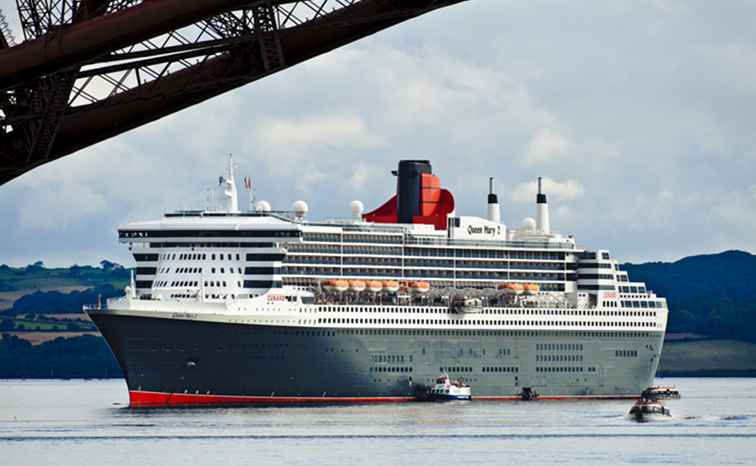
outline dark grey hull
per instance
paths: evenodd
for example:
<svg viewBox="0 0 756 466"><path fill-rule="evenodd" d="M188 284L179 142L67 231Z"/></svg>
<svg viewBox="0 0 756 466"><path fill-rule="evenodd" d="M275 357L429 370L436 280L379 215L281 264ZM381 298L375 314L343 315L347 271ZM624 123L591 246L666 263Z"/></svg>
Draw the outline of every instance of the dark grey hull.
<svg viewBox="0 0 756 466"><path fill-rule="evenodd" d="M543 398L578 397L635 397L652 384L663 342L663 332L597 332L510 330L432 330L309 328L220 323L191 320L152 318L93 312L91 317L106 339L125 374L133 405L254 403L273 402L412 399L426 390L434 378L445 372L470 383L474 399L518 397L524 387L531 387Z"/></svg>

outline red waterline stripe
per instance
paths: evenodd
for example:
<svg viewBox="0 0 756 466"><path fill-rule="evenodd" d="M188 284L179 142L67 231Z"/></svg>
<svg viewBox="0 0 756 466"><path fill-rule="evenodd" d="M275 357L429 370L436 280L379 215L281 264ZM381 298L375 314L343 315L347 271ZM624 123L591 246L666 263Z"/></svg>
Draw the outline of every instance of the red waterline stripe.
<svg viewBox="0 0 756 466"><path fill-rule="evenodd" d="M625 395L538 395L537 400L547 400L551 401L556 400L629 400L641 398L636 394L629 394ZM473 396L473 400L480 401L513 401L522 400L522 396Z"/></svg>
<svg viewBox="0 0 756 466"><path fill-rule="evenodd" d="M327 404L342 403L346 404L373 403L395 403L416 401L415 397L386 396L382 397L310 397L288 396L251 396L213 395L140 391L129 391L130 407L197 406L228 405L275 405L298 404ZM619 400L638 399L639 395L569 395L561 396L553 395L539 396L537 400ZM519 396L505 395L507 396L472 396L475 401L517 401L523 399Z"/></svg>
<svg viewBox="0 0 756 466"><path fill-rule="evenodd" d="M190 406L231 405L270 405L297 404L368 403L393 403L414 401L415 397L310 397L288 396L250 396L216 395L152 392L144 391L129 391L130 407Z"/></svg>

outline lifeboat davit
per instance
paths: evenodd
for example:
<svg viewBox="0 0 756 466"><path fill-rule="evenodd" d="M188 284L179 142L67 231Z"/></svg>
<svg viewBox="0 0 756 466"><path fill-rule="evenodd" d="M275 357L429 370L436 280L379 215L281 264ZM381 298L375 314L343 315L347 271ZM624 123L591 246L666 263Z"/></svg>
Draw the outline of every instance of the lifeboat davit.
<svg viewBox="0 0 756 466"><path fill-rule="evenodd" d="M521 294L524 290L524 286L519 283L508 283L504 284L498 285L498 289L508 294Z"/></svg>
<svg viewBox="0 0 756 466"><path fill-rule="evenodd" d="M360 293L359 292L363 292L366 288L366 284L364 281L360 280L352 280L348 282L350 290Z"/></svg>
<svg viewBox="0 0 756 466"><path fill-rule="evenodd" d="M400 290L400 285L398 281L390 280L388 280L383 282L383 289L388 292L391 293L396 293Z"/></svg>
<svg viewBox="0 0 756 466"><path fill-rule="evenodd" d="M531 283L529 283L524 285L524 290L525 294L531 295L535 295L539 293L540 291L540 286L537 284Z"/></svg>
<svg viewBox="0 0 756 466"><path fill-rule="evenodd" d="M412 282L410 285L411 290L414 292L423 294L428 292L430 289L430 285L428 282L422 281L415 281L417 282Z"/></svg>
<svg viewBox="0 0 756 466"><path fill-rule="evenodd" d="M367 287L369 291L373 293L377 293L381 291L384 286L382 282L378 281L372 280L367 282Z"/></svg>

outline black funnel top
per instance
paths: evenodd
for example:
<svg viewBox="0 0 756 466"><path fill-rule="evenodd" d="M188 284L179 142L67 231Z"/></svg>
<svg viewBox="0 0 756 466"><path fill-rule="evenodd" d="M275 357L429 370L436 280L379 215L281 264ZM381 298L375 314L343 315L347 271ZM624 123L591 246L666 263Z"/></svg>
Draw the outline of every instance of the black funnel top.
<svg viewBox="0 0 756 466"><path fill-rule="evenodd" d="M537 200L537 204L545 204L547 203L547 199L545 194L543 193L542 188L542 178L538 176L538 189Z"/></svg>
<svg viewBox="0 0 756 466"><path fill-rule="evenodd" d="M399 223L412 223L414 216L420 215L421 211L421 174L432 174L432 168L430 162L426 160L403 160L399 162L397 174L397 210Z"/></svg>

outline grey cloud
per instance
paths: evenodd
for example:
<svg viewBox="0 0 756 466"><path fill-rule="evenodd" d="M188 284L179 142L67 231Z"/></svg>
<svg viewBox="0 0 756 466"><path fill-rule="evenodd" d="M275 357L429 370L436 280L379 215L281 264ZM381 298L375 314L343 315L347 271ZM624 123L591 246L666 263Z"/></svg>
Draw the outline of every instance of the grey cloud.
<svg viewBox="0 0 756 466"><path fill-rule="evenodd" d="M523 217L534 215L534 205L511 201L509 194L530 187L539 174L580 189L580 195L552 198L553 229L574 234L583 246L611 248L620 257L635 261L668 259L729 248L756 250L754 197L756 96L753 85L756 68L756 34L750 24L756 4L665 0L597 2L471 0L467 3L428 15L36 170L2 187L0 214L8 223L0 235L0 262L27 263L41 258L53 264L92 263L106 257L129 263L126 252L116 244L115 227L125 221L156 217L166 210L203 206L206 186L213 185L229 152L234 152L242 175L252 175L259 196L284 209L298 198L308 200L313 218L349 216L349 201L360 198L369 209L382 203L395 188L389 171L401 157L430 158L443 183L456 194L459 214L483 214L487 177L496 175L505 223L517 226ZM0 0L5 16L14 17L13 1Z"/></svg>

